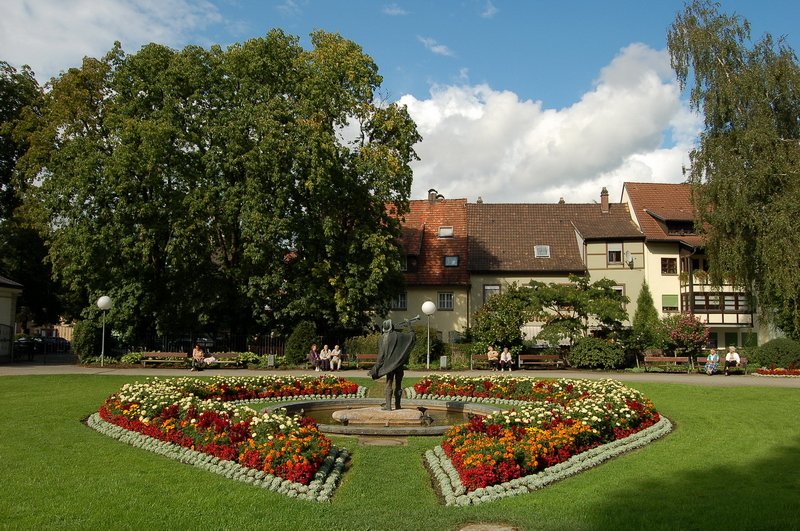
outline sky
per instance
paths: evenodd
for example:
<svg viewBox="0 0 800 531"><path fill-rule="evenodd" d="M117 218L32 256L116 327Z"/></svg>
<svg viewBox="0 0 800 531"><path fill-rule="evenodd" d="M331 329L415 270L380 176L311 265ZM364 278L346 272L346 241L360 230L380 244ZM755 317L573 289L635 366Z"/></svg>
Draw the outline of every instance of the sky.
<svg viewBox="0 0 800 531"><path fill-rule="evenodd" d="M340 34L358 44L374 59L383 78L380 99L405 105L424 139L414 147L420 159L413 163L412 199L423 199L431 187L446 197L502 203L567 201L573 203L599 201L601 188L607 187L612 201L619 201L623 182L683 182L683 170L703 122L690 111L669 64L665 41L668 29L683 6L683 0L394 0L2 0L0 23L0 59L18 67L28 63L41 83L80 63L84 56L101 57L118 40L129 55L151 41L179 49L189 44L226 46L264 35L274 27L298 37L306 49L310 47L309 33L319 29ZM721 0L721 12L739 14L749 21L754 41L768 33L783 37L796 50L800 49L800 3L793 0Z"/></svg>

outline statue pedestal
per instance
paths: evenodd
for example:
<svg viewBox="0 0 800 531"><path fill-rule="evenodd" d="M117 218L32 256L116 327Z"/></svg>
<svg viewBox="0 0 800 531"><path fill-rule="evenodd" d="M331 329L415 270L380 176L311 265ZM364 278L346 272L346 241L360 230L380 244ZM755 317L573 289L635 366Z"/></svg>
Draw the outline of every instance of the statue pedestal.
<svg viewBox="0 0 800 531"><path fill-rule="evenodd" d="M387 411L377 407L368 407L333 411L332 418L343 424L356 425L364 424L389 426L406 425L419 426L423 421L423 416L421 412L415 408L403 409Z"/></svg>

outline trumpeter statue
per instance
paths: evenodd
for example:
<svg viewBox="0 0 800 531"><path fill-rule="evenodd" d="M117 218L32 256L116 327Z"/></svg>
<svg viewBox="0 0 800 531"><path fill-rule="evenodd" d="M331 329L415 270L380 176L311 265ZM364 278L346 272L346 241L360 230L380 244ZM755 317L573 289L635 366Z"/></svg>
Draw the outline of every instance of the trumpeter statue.
<svg viewBox="0 0 800 531"><path fill-rule="evenodd" d="M381 408L388 411L392 409L392 399L394 396L394 409L401 409L402 383L405 367L408 361L409 355L417 339L412 329L404 333L396 329L394 323L390 320L384 320L382 327L382 335L380 339L378 356L375 364L370 371L370 375L374 380L386 376L385 402ZM401 322L398 326L405 326L418 319L418 316L412 319Z"/></svg>

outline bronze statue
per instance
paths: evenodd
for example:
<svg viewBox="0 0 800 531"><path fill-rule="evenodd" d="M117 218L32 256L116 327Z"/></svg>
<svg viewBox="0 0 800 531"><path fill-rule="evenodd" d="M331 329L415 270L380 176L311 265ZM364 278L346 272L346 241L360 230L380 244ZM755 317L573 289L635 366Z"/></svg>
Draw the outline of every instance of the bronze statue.
<svg viewBox="0 0 800 531"><path fill-rule="evenodd" d="M408 361L409 355L417 339L413 331L403 332L396 330L391 320L384 320L382 328L383 333L380 339L378 357L369 374L374 380L386 375L385 402L381 408L388 411L392 409L392 396L394 396L394 409L401 409L402 383L404 368ZM416 319L404 321L400 324L409 324Z"/></svg>

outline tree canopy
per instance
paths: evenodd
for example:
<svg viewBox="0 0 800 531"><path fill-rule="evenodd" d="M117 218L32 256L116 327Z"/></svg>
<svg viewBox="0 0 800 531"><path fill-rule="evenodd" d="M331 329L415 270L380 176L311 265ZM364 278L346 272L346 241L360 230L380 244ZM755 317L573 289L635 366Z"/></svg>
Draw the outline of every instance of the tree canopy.
<svg viewBox="0 0 800 531"><path fill-rule="evenodd" d="M745 18L719 13L719 4L697 0L688 4L677 16L668 34L668 46L672 64L682 88L690 87L690 105L704 115L704 126L697 148L691 152L688 178L696 185L694 196L699 215L698 227L704 233L712 280L719 285L726 280L751 291L762 316L771 320L796 338L800 331L800 234L795 225L800 217L800 71L795 53L784 41L765 34L759 42L751 42L749 24Z"/></svg>
<svg viewBox="0 0 800 531"><path fill-rule="evenodd" d="M472 332L480 348L490 345L521 347L523 338L521 328L526 322L537 321L543 323L542 328L536 339L554 346L565 340L573 344L577 338L587 336L592 329L603 335L619 332L627 315L624 305L629 299L613 288L616 283L608 279L602 279L592 283L588 276L570 275L568 284L533 281L523 287L512 284L505 286L503 292L492 297L476 312Z"/></svg>
<svg viewBox="0 0 800 531"><path fill-rule="evenodd" d="M153 43L128 56L117 43L103 59L90 58L53 81L38 112L25 125L31 147L20 162L30 184L29 209L45 237L56 274L91 307L100 294L110 295L116 302L109 316L127 338L164 330L197 330L207 326L243 332L256 323L283 327L307 318L326 327L358 327L367 323L367 312L384 304L399 281L399 218L407 211L412 177L409 164L416 156L412 146L421 138L404 108L377 102L375 93L381 81L376 64L354 42L322 31L312 34L312 50L303 49L296 38L274 29L268 35L226 48L189 46L178 51Z"/></svg>

